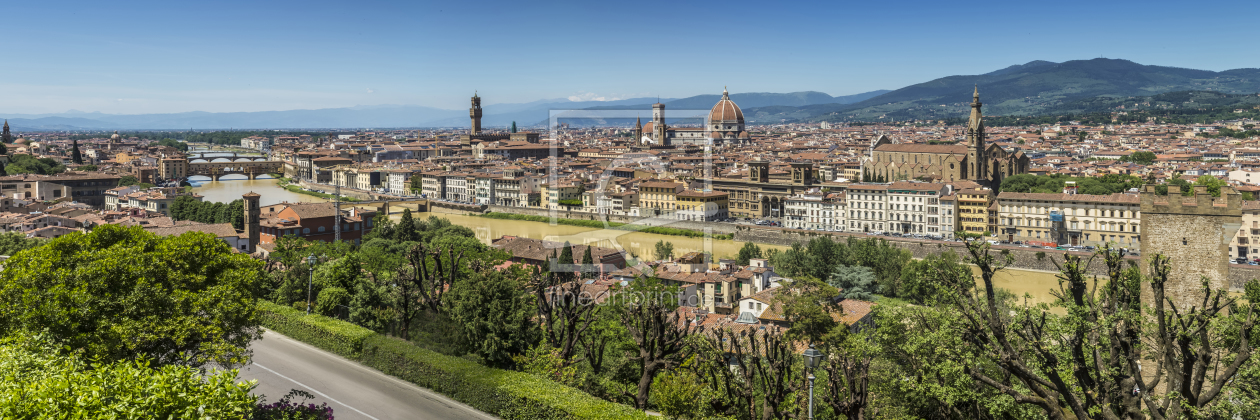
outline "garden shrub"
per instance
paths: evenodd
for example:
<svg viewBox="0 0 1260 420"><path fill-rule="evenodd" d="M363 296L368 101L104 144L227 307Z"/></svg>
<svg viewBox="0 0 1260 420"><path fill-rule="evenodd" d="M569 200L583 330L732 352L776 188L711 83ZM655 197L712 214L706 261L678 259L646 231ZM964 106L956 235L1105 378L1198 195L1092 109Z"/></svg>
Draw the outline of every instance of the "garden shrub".
<svg viewBox="0 0 1260 420"><path fill-rule="evenodd" d="M284 335L348 358L357 358L362 348L364 340L375 333L371 330L346 322L314 314L307 315L302 311L264 301L259 301L259 314L263 326Z"/></svg>

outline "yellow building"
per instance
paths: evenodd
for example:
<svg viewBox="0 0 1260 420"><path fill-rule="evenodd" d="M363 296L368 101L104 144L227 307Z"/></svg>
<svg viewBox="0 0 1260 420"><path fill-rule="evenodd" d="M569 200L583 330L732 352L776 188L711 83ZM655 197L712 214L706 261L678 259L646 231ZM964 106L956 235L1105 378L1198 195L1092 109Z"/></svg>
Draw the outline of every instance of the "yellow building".
<svg viewBox="0 0 1260 420"><path fill-rule="evenodd" d="M138 158L138 157L125 152L121 153L117 153L114 160L120 164L126 164Z"/></svg>
<svg viewBox="0 0 1260 420"><path fill-rule="evenodd" d="M675 207L676 195L683 190L684 184L671 181L648 181L639 185L640 215L645 216L668 214L673 214Z"/></svg>
<svg viewBox="0 0 1260 420"><path fill-rule="evenodd" d="M993 204L996 196L991 189L963 189L956 194L958 205L958 221L959 229L965 233L978 235L989 231L990 225L989 209Z"/></svg>
<svg viewBox="0 0 1260 420"><path fill-rule="evenodd" d="M1115 193L1108 195L1098 195L1059 193L1023 193L1003 192L998 195L1000 210L999 229L994 233L999 233L1003 240L1043 242L1077 246L1101 246L1107 243L1113 243L1120 247L1135 249L1140 248L1140 197L1136 194Z"/></svg>

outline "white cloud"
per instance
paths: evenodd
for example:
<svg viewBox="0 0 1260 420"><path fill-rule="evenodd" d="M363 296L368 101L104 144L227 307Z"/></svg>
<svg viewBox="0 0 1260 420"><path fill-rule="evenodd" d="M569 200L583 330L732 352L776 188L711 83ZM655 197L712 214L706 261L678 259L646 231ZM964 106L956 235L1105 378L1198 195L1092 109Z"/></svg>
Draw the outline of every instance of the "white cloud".
<svg viewBox="0 0 1260 420"><path fill-rule="evenodd" d="M371 88L367 88L366 92L370 94L375 92L374 91L372 88Z"/></svg>

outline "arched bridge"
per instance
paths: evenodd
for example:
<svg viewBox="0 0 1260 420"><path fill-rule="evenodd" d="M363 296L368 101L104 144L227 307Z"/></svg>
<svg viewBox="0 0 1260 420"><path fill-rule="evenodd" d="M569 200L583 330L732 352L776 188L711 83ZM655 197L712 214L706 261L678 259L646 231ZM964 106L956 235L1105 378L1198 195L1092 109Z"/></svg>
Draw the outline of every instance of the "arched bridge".
<svg viewBox="0 0 1260 420"><path fill-rule="evenodd" d="M235 152L195 152L196 153L188 153L187 158L189 162L196 160L203 160L206 162L211 163L217 159L227 159L233 162L240 161L265 161L269 158L265 156L243 156ZM232 156L226 156L228 153Z"/></svg>
<svg viewBox="0 0 1260 420"><path fill-rule="evenodd" d="M252 161L250 162L200 162L188 164L188 173L190 176L197 175L210 177L213 181L218 181L221 176L225 175L240 174L248 176L250 180L254 180L257 176L272 173L277 173L283 170L283 161Z"/></svg>

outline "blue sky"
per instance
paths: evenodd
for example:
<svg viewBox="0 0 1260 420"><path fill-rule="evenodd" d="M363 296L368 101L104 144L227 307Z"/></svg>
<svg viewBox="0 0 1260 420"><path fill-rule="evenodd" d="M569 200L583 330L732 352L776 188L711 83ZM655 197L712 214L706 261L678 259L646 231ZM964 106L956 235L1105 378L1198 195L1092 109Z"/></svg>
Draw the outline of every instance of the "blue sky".
<svg viewBox="0 0 1260 420"><path fill-rule="evenodd" d="M612 99L649 96L680 97L719 92L725 84L733 92L784 92L814 90L837 95L896 88L954 74L978 74L1037 59L1056 61L1102 57L1129 59L1140 63L1214 70L1260 66L1260 54L1253 29L1260 16L1260 2L1070 1L1047 2L927 1L825 2L666 1L578 2L466 1L443 3L362 0L353 2L291 1L136 2L62 1L9 2L0 11L0 113L46 113L70 110L126 114L196 111L255 111L405 104L454 109L467 107L467 97L478 89L487 105L557 98Z"/></svg>

